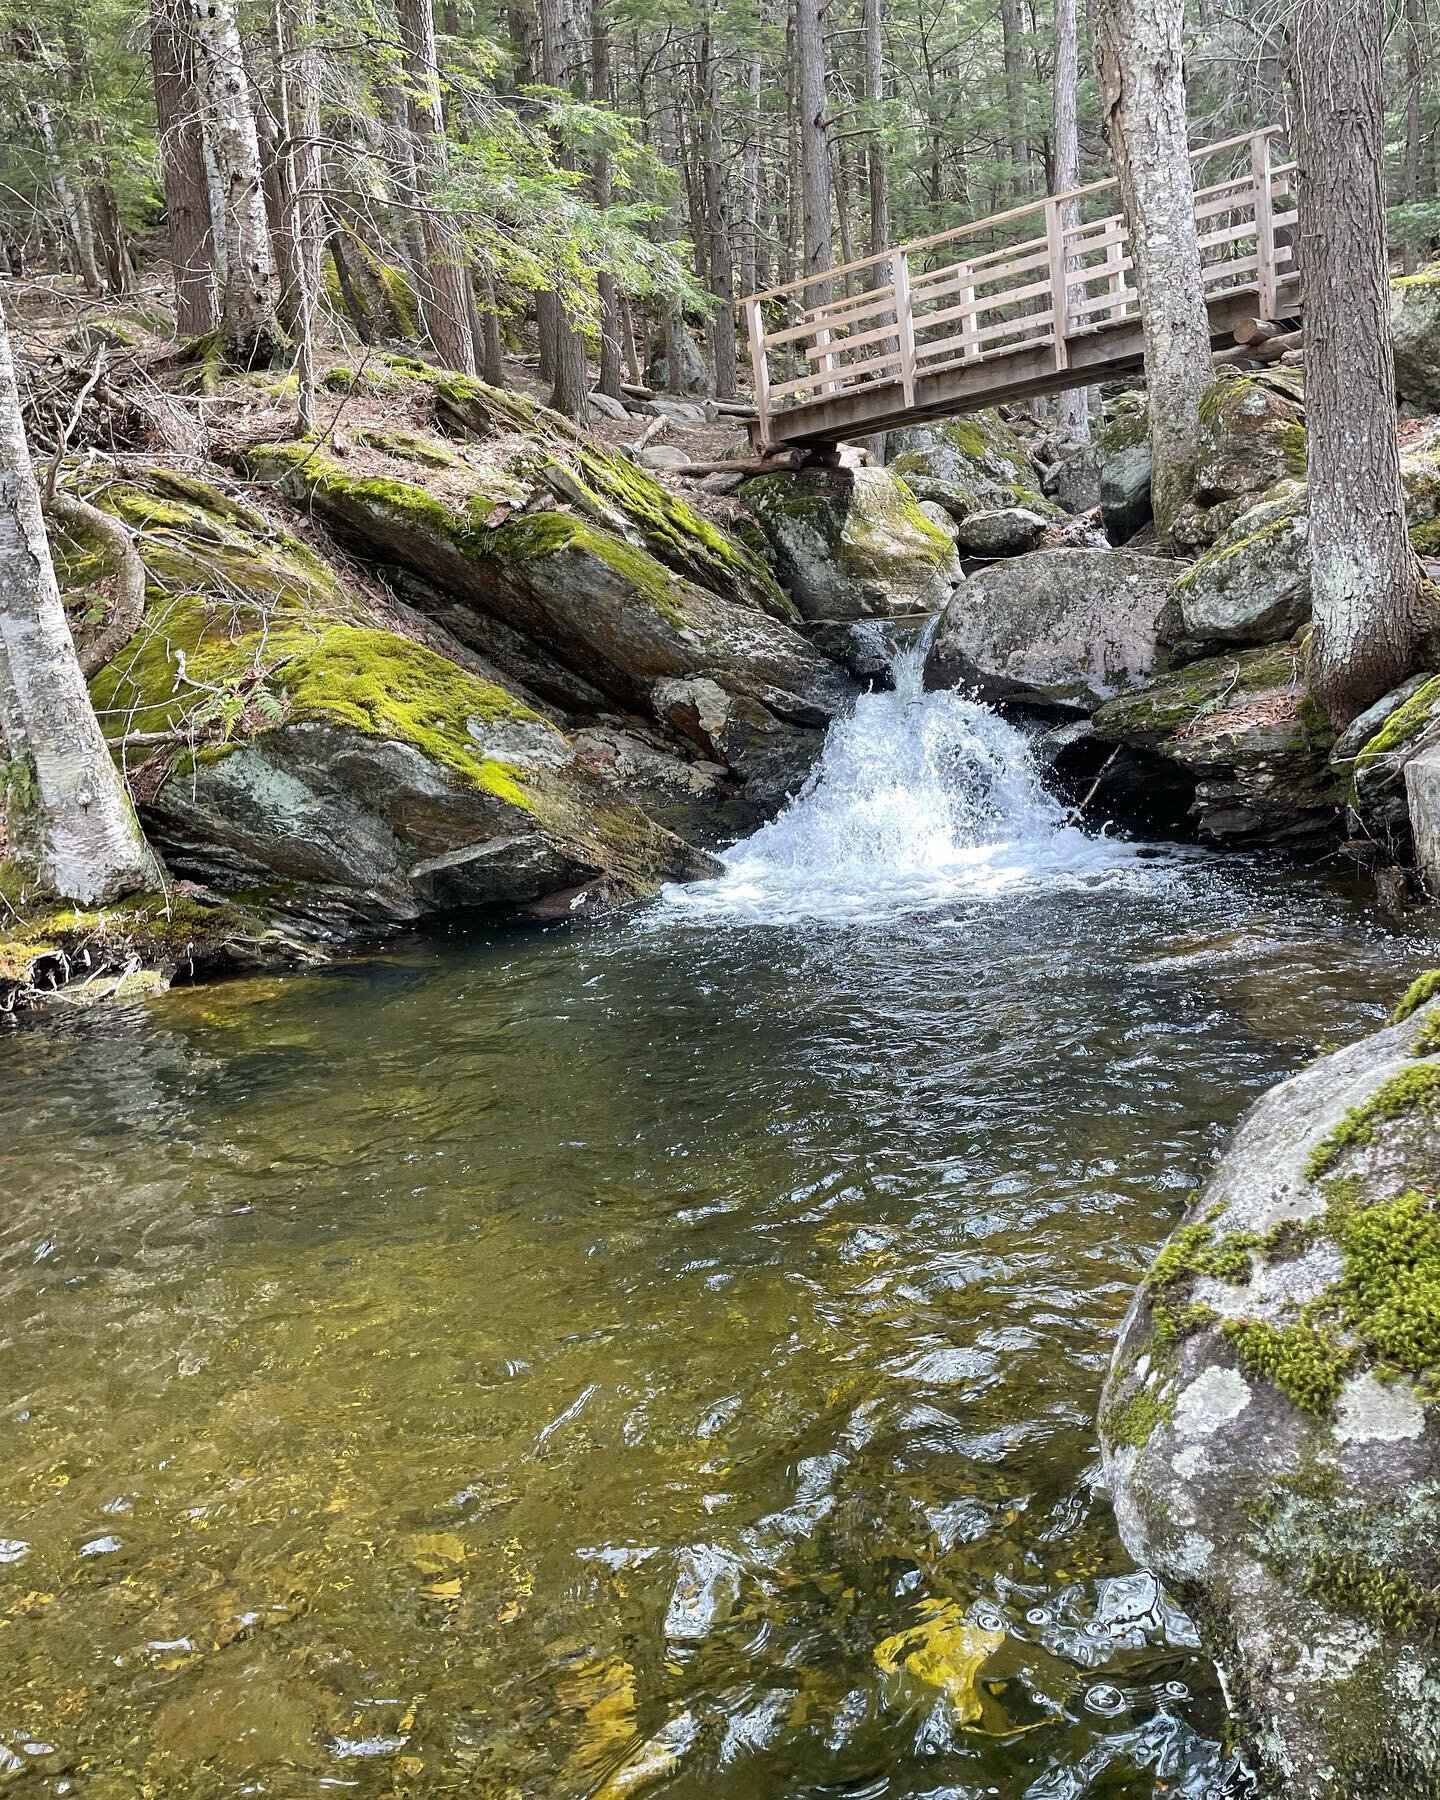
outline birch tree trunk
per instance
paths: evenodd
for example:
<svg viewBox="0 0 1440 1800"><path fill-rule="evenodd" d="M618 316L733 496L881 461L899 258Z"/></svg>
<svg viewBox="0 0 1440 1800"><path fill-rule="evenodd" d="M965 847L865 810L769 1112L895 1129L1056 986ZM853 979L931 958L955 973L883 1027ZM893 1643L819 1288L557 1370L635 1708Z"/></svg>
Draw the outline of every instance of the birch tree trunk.
<svg viewBox="0 0 1440 1800"><path fill-rule="evenodd" d="M1400 473L1389 310L1383 155L1383 0L1303 0L1294 18L1291 67L1297 130L1299 233L1304 274L1309 522L1313 617L1308 677L1311 690L1338 730L1419 666L1424 640L1435 624L1429 588L1409 544Z"/></svg>
<svg viewBox="0 0 1440 1800"><path fill-rule="evenodd" d="M192 15L188 0L150 0L150 46L166 210L166 223L175 288L177 332L182 339L196 338L214 329L218 321L214 275L212 226L201 117L195 83L195 60Z"/></svg>
<svg viewBox="0 0 1440 1800"><path fill-rule="evenodd" d="M1149 428L1153 461L1152 495L1157 532L1167 544L1175 515L1185 498L1199 429L1200 403L1213 374L1195 222L1182 57L1183 0L1097 0L1094 17L1107 138L1118 175L1131 239L1135 281L1144 335Z"/></svg>
<svg viewBox="0 0 1440 1800"><path fill-rule="evenodd" d="M7 328L0 313L0 736L6 753L1 787L9 846L44 893L89 907L156 884L158 873L93 711L60 599L42 518L40 495L25 438Z"/></svg>
<svg viewBox="0 0 1440 1800"><path fill-rule="evenodd" d="M205 122L223 192L225 267L220 326L225 355L242 369L271 365L282 347L276 314L274 272L264 198L257 132L244 65L233 0L192 0L196 24L197 66L205 104Z"/></svg>
<svg viewBox="0 0 1440 1800"><path fill-rule="evenodd" d="M1078 28L1076 0L1054 0L1054 63L1052 101L1053 193L1067 193L1080 185L1077 110L1078 72ZM1083 440L1089 441L1088 390L1079 386L1057 395L1057 422ZM1080 222L1080 203L1071 201L1059 210L1062 229L1073 230ZM1070 258L1066 267L1075 268L1080 259Z"/></svg>
<svg viewBox="0 0 1440 1800"><path fill-rule="evenodd" d="M826 276L833 265L830 194L831 190L828 103L825 72L824 19L827 0L796 0L796 50L798 63L804 274ZM827 278L812 282L805 290L805 307L810 308L828 304L833 296L833 283Z"/></svg>
<svg viewBox="0 0 1440 1800"><path fill-rule="evenodd" d="M446 367L473 376L476 368L468 272L460 236L453 220L433 204L435 188L446 176L447 162L431 0L397 0L396 12L409 86L408 108L428 278L419 293L426 331L437 356Z"/></svg>

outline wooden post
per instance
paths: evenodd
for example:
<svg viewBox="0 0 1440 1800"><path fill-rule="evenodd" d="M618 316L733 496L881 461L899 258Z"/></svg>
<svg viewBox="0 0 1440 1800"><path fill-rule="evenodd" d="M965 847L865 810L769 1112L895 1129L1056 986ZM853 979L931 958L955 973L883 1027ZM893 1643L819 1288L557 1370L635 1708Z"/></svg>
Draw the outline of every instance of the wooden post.
<svg viewBox="0 0 1440 1800"><path fill-rule="evenodd" d="M1048 197L1044 204L1048 253L1054 360L1056 371L1065 371L1068 367L1067 337L1069 301L1063 225L1060 206L1055 197Z"/></svg>
<svg viewBox="0 0 1440 1800"><path fill-rule="evenodd" d="M742 303L745 314L752 363L754 394L758 425L759 442L762 450L771 444L770 421L769 375L765 348L763 323L760 312L760 302L754 298L746 298Z"/></svg>
<svg viewBox="0 0 1440 1800"><path fill-rule="evenodd" d="M834 341L833 334L828 325L818 321L815 330L815 342L818 355L815 360L817 368L820 373L819 391L822 395L830 393L838 384L833 378L835 367L835 355L830 347Z"/></svg>
<svg viewBox="0 0 1440 1800"><path fill-rule="evenodd" d="M900 376L905 407L913 407L915 398L915 345L914 322L908 271L908 258L904 250L899 250L891 258Z"/></svg>
<svg viewBox="0 0 1440 1800"><path fill-rule="evenodd" d="M1275 233L1270 163L1270 138L1267 132L1259 131L1251 139L1252 171L1255 199L1259 316L1267 322L1275 319L1278 309L1277 273L1275 259Z"/></svg>
<svg viewBox="0 0 1440 1800"><path fill-rule="evenodd" d="M981 355L975 312L965 312L961 320L961 357L967 359ZM975 300L975 285L971 282L960 286L959 297L961 305L968 308L973 307Z"/></svg>
<svg viewBox="0 0 1440 1800"><path fill-rule="evenodd" d="M1108 276L1108 291L1114 303L1109 310L1109 318L1112 323L1122 322L1125 314L1125 284L1123 271L1120 266L1125 248L1123 238L1106 244L1105 263ZM1118 217L1107 222L1107 227L1120 222Z"/></svg>

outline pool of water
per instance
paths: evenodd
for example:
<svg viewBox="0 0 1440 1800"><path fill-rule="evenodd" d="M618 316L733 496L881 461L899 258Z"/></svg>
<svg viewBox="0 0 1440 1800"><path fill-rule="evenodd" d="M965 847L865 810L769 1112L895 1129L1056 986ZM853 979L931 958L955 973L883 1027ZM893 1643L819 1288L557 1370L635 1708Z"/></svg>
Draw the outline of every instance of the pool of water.
<svg viewBox="0 0 1440 1800"><path fill-rule="evenodd" d="M0 1038L0 1785L87 1798L458 1794L538 1800L1202 1796L1232 1780L1221 1701L1188 1624L1125 1557L1100 1485L1093 1417L1111 1338L1139 1274L1249 1099L1279 1076L1378 1019L1423 955L1340 882L1241 862L1145 854L1083 840L1026 787L934 834L922 771L861 778L854 743L802 811L735 855L726 876L617 923L524 932L459 926L323 972L205 987ZM914 776L899 835L865 808ZM930 746L950 787L973 716ZM812 819L846 778L852 793L827 834Z"/></svg>

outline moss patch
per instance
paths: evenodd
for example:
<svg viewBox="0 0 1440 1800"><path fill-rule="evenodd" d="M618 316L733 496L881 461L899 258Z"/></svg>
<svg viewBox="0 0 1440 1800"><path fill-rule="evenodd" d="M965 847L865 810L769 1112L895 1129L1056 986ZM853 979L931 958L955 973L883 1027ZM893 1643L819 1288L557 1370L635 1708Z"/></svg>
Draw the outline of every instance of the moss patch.
<svg viewBox="0 0 1440 1800"><path fill-rule="evenodd" d="M1223 1335L1237 1346L1243 1366L1251 1373L1265 1378L1287 1395L1298 1408L1321 1416L1331 1412L1343 1382L1359 1354L1354 1346L1344 1344L1334 1330L1321 1330L1306 1321L1279 1327L1264 1321L1227 1318L1222 1327Z"/></svg>
<svg viewBox="0 0 1440 1800"><path fill-rule="evenodd" d="M1305 1165L1306 1179L1315 1181L1328 1172L1347 1149L1365 1146L1374 1141L1381 1125L1419 1107L1432 1115L1440 1108L1440 1065L1427 1064L1403 1068L1385 1082L1367 1101L1348 1110L1343 1119L1326 1134L1310 1152Z"/></svg>
<svg viewBox="0 0 1440 1800"><path fill-rule="evenodd" d="M1114 1448L1142 1448L1158 1428L1173 1417L1173 1401L1163 1401L1151 1390L1142 1388L1123 1401L1110 1408L1101 1422L1101 1431L1107 1442Z"/></svg>
<svg viewBox="0 0 1440 1800"><path fill-rule="evenodd" d="M1389 715L1374 736L1358 752L1357 765L1364 765L1408 745L1429 726L1440 703L1440 677L1436 677L1419 689Z"/></svg>

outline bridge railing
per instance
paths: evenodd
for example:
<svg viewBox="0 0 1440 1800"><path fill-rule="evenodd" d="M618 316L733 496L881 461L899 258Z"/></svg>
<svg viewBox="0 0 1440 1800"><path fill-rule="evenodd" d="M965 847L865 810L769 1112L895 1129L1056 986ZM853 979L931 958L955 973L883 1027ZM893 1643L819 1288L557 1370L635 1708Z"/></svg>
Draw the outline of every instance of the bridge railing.
<svg viewBox="0 0 1440 1800"><path fill-rule="evenodd" d="M930 376L1023 351L1047 350L1054 370L1064 371L1073 340L1138 317L1129 234L1120 210L1105 210L1119 199L1114 178L1055 195L746 298L739 303L746 322L762 442L771 442L775 416L805 405L872 386L898 386L904 407L914 406L917 385ZM1294 166L1276 155L1281 128L1271 127L1192 151L1192 164L1223 157L1237 173L1195 188L1195 214L1207 300L1254 290L1258 317L1275 317L1280 285L1294 270Z"/></svg>

